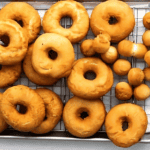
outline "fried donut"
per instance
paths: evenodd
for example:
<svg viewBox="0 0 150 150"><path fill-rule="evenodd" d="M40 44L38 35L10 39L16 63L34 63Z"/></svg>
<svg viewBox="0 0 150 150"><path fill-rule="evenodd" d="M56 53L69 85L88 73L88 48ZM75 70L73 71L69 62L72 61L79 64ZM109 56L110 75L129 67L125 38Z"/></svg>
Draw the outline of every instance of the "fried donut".
<svg viewBox="0 0 150 150"><path fill-rule="evenodd" d="M7 89L3 94L3 96L0 105L2 114L6 122L10 125L15 129L24 132L28 132L32 130L41 124L45 116L45 108L44 103L41 97L33 90L26 86L22 85L18 85ZM16 109L16 105L22 105L26 107L27 109L27 111L23 114L19 113Z"/></svg>
<svg viewBox="0 0 150 150"><path fill-rule="evenodd" d="M72 43L76 43L83 39L86 35L88 31L89 27L89 17L87 12L83 5L78 2L74 1L59 1L50 7L50 9L46 11L45 16L44 14L42 25L43 23L43 28L44 32L49 33L56 33L61 35L69 39ZM64 28L60 25L60 19L66 16L68 16L72 18L73 22L72 26L68 29Z"/></svg>
<svg viewBox="0 0 150 150"><path fill-rule="evenodd" d="M41 85L52 85L58 81L58 79L50 77L44 76L39 74L33 69L31 61L33 48L33 43L30 47L29 45L29 48L27 52L26 56L23 63L23 68L24 72L30 81L36 84Z"/></svg>
<svg viewBox="0 0 150 150"><path fill-rule="evenodd" d="M143 73L144 71L144 79L148 81L150 81L150 67L146 67L148 68L144 68Z"/></svg>
<svg viewBox="0 0 150 150"><path fill-rule="evenodd" d="M104 63L98 58L92 58L88 57L90 58L84 58L78 59L74 64L71 73L68 78L67 83L68 83L68 87L74 95L75 95L82 98L89 99L96 99L106 94L111 88L113 84L113 77L112 70ZM89 80L84 77L84 73L91 71L95 73L96 74L96 78L93 80ZM83 87L84 84L84 89Z"/></svg>
<svg viewBox="0 0 150 150"><path fill-rule="evenodd" d="M27 35L28 39L28 42L31 43L37 36L40 31L41 25L41 21L40 17L38 13L32 6L25 2L11 2L3 7L0 12L0 19L11 19L17 21L22 27L24 31Z"/></svg>
<svg viewBox="0 0 150 150"><path fill-rule="evenodd" d="M140 85L136 87L135 86L134 93L134 97L138 100L143 100L147 99L150 95L150 89L146 84L142 84Z"/></svg>
<svg viewBox="0 0 150 150"><path fill-rule="evenodd" d="M15 65L10 66L12 65L8 65L4 66L2 65L0 68L0 88L3 88L8 86L11 85L17 81L20 76L22 71L21 64L22 63L19 63Z"/></svg>
<svg viewBox="0 0 150 150"><path fill-rule="evenodd" d="M28 42L27 37L25 33L21 27L15 21L7 19L8 20L0 20L0 37L5 36L9 37L9 43L7 47L0 45L0 64L3 65L13 65L22 61L25 56L26 52L27 52Z"/></svg>
<svg viewBox="0 0 150 150"><path fill-rule="evenodd" d="M136 86L140 85L143 81L144 79L144 72L139 68L132 68L128 73L128 80L131 85Z"/></svg>
<svg viewBox="0 0 150 150"><path fill-rule="evenodd" d="M120 82L116 85L115 90L115 95L117 99L122 100L128 100L132 97L133 91L132 90L132 86L125 82Z"/></svg>
<svg viewBox="0 0 150 150"><path fill-rule="evenodd" d="M150 66L150 51L149 51L145 54L144 58L145 62L149 65L147 66Z"/></svg>
<svg viewBox="0 0 150 150"><path fill-rule="evenodd" d="M71 71L75 56L73 47L69 40L66 38L60 35L53 33L46 33L42 35L35 41L33 49L32 62L33 67L38 74L49 76L53 78L60 78L65 77L69 75ZM56 53L57 53L57 57L54 59L50 57L49 59L49 54L52 50L53 51Z"/></svg>
<svg viewBox="0 0 150 150"><path fill-rule="evenodd" d="M129 71L131 68L131 64L128 60L122 59L118 59L113 65L113 69L116 74L122 76L127 75Z"/></svg>
<svg viewBox="0 0 150 150"><path fill-rule="evenodd" d="M148 12L144 15L143 20L143 25L146 27L144 28L150 29L150 12Z"/></svg>
<svg viewBox="0 0 150 150"><path fill-rule="evenodd" d="M8 125L3 118L1 111L0 113L0 133L4 131L4 130L8 128ZM0 93L0 103L2 98L2 93Z"/></svg>
<svg viewBox="0 0 150 150"><path fill-rule="evenodd" d="M116 43L126 38L132 31L135 25L135 21L132 9L124 2L120 1L107 1L101 3L94 8L90 19L90 26L92 30L96 37L101 31L106 31L110 36L111 37L111 41ZM111 20L115 20L115 22L111 22Z"/></svg>
<svg viewBox="0 0 150 150"><path fill-rule="evenodd" d="M40 125L41 126L39 126L33 130L32 131L33 133L40 134L48 133L50 131L55 127L61 118L62 113L63 109L63 104L61 100L58 95L51 91L51 90L43 88L40 88L35 90L42 98L44 102L46 111L45 117L46 115L46 120L43 121Z"/></svg>
<svg viewBox="0 0 150 150"><path fill-rule="evenodd" d="M75 96L73 98L69 99L69 100L66 104L63 111L63 119L66 129L73 135L77 137L89 137L95 134L101 127L104 121L106 113L104 104L103 103L100 99L92 100L82 99Z"/></svg>
<svg viewBox="0 0 150 150"><path fill-rule="evenodd" d="M127 103L123 103L125 104L120 104L113 107L108 113L105 120L105 124L106 132L110 140L116 145L120 147L129 147L136 143L138 143L144 134L146 130L148 122L146 113L145 112L141 107L135 104ZM128 123L128 127L124 132L122 128L122 127L124 122L126 122Z"/></svg>
<svg viewBox="0 0 150 150"><path fill-rule="evenodd" d="M142 42L143 40L144 45L149 47L150 45L150 30L146 30L148 31L145 31L142 37Z"/></svg>

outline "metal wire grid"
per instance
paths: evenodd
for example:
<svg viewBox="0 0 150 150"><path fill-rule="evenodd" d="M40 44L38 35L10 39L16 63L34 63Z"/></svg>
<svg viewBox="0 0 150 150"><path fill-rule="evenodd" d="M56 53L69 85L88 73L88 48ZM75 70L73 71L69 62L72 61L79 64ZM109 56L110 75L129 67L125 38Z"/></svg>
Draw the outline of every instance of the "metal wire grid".
<svg viewBox="0 0 150 150"><path fill-rule="evenodd" d="M149 123L150 123L150 98L149 98L145 101L138 101L132 97L133 98L127 101L120 101L116 99L115 94L115 87L117 83L123 81L128 82L127 80L127 76L119 76L114 73L114 84L111 90L104 96L100 99L104 102L106 109L107 112L114 106L120 103L135 103L141 106L146 112L148 117ZM28 79L24 73L22 73L21 77L18 81L13 84L15 85L22 84L27 86L33 89L35 89L39 87L45 87L52 90L53 91L59 95L64 105L73 95L69 90L67 86L66 79L67 78L64 78L60 79L57 83L52 86L39 86L35 84L28 80ZM136 25L133 31L127 39L136 42L134 43L138 43L142 42L142 36L145 30L143 26L142 20L145 13L149 11L150 11L150 7L144 8L134 8L133 6L134 16L135 14ZM91 38L93 39L95 37L92 32L90 29L87 35L82 41L78 43L73 45L74 47L76 59L80 59L80 58L84 57L80 51L80 45L83 40ZM124 58L129 60L131 63L133 68L134 67L138 67L142 69L143 69L147 66L143 59L141 60L133 58L127 58L120 56L120 58ZM71 26L72 22L71 18L66 17L61 19L61 24L63 27L68 28ZM65 132L66 130L62 118L60 121L54 129L54 131L60 131ZM37 9L42 19L46 10L46 9L41 8L43 9ZM90 16L94 6L91 8L85 6L88 12L89 16ZM105 128L103 125L99 132L105 132ZM147 133L150 132L150 124L149 125L148 123ZM7 89L0 89L0 92L3 92ZM150 82L145 82L146 84L150 86ZM43 34L43 30L42 29L39 35ZM9 130L13 130L10 126Z"/></svg>

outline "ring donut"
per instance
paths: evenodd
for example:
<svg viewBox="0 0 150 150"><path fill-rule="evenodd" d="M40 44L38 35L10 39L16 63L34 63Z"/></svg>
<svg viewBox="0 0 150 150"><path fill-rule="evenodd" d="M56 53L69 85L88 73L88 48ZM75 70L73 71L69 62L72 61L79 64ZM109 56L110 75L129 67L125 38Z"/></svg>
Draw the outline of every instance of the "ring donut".
<svg viewBox="0 0 150 150"><path fill-rule="evenodd" d="M38 73L42 75L49 76L53 78L61 78L69 75L71 71L75 56L73 47L69 40L66 38L60 35L53 33L46 33L42 35L35 41L33 49L32 62L33 67L37 73ZM53 60L50 56L49 58L49 53L52 52L53 50L56 54L57 52L57 57L54 59Z"/></svg>
<svg viewBox="0 0 150 150"><path fill-rule="evenodd" d="M120 41L126 38L132 31L135 25L135 21L132 9L126 3L121 1L113 0L114 1L109 1L103 2L96 6L93 11L91 15L90 22L90 26L92 30L96 37L101 31L106 31L110 36L111 37L111 41L115 43ZM111 23L111 20L115 20L115 22Z"/></svg>
<svg viewBox="0 0 150 150"><path fill-rule="evenodd" d="M3 7L0 12L1 19L11 19L17 21L19 24L19 21L24 31L27 35L28 39L28 42L31 43L37 36L40 31L41 27L41 21L40 17L38 13L32 6L25 2L11 2Z"/></svg>
<svg viewBox="0 0 150 150"><path fill-rule="evenodd" d="M43 100L44 101L46 114L45 113L46 118L47 119L43 121L40 125L41 126L39 126L33 130L31 131L34 133L38 134L42 134L50 132L57 124L61 118L62 113L63 109L63 104L61 100L58 95L51 91L51 90L43 88L39 88L35 90L42 98Z"/></svg>
<svg viewBox="0 0 150 150"><path fill-rule="evenodd" d="M112 70L104 63L98 58L92 58L88 57L90 58L84 58L78 59L74 64L71 73L68 78L67 83L68 83L68 87L74 95L75 95L82 98L89 99L96 99L106 94L111 88L113 84L113 77ZM84 77L84 74L89 71L91 71L95 73L96 74L96 78L93 80L89 80Z"/></svg>
<svg viewBox="0 0 150 150"><path fill-rule="evenodd" d="M7 66L3 65L5 66L2 65L0 69L0 88L3 88L8 86L11 85L17 81L20 76L22 71L21 64L22 63L19 63L15 65L5 65Z"/></svg>
<svg viewBox="0 0 150 150"><path fill-rule="evenodd" d="M13 65L22 61L25 56L26 52L27 52L28 42L27 37L25 33L20 26L19 24L14 21L9 19L5 19L7 20L0 20L0 38L4 36L9 38L9 42L8 46L4 47L5 46L0 45L0 64L3 65ZM4 39L6 39L5 37Z"/></svg>
<svg viewBox="0 0 150 150"><path fill-rule="evenodd" d="M60 1L51 6L49 10L47 10L43 18L43 22L42 23L44 32L49 33L56 33L66 37L67 38L73 43L76 43L83 39L86 35L88 31L89 27L89 17L87 12L83 5L82 6L79 2L73 1ZM64 28L60 25L60 19L66 16L68 16L72 18L73 22L72 26L68 29Z"/></svg>
<svg viewBox="0 0 150 150"><path fill-rule="evenodd" d="M29 46L26 56L23 63L23 68L24 72L30 81L38 85L52 85L58 81L58 79L50 77L44 76L39 74L33 69L32 65L31 61L32 63L31 57L32 59L33 44L30 46Z"/></svg>
<svg viewBox="0 0 150 150"><path fill-rule="evenodd" d="M41 124L45 116L45 108L44 103L41 97L33 90L26 86L22 85L18 85L7 89L3 94L3 96L0 105L2 114L6 122L10 125L15 129L24 132L28 132L32 130ZM27 109L26 113L24 114L19 113L16 109L16 105L22 105L26 107Z"/></svg>
<svg viewBox="0 0 150 150"><path fill-rule="evenodd" d="M63 119L66 129L73 135L77 137L89 137L95 134L101 127L104 121L106 113L104 104L103 103L100 99L92 100L92 103L91 100L83 99L79 98L74 96L73 98L69 99L69 100L66 104L63 111Z"/></svg>
<svg viewBox="0 0 150 150"><path fill-rule="evenodd" d="M106 132L110 140L116 145L122 147L129 147L136 143L141 139L145 132L147 127L148 122L146 113L145 112L140 106L134 104L128 103L123 103L125 104L120 104L113 107L108 113L105 120L105 124ZM124 131L123 132L122 126L124 122L128 122L128 128Z"/></svg>

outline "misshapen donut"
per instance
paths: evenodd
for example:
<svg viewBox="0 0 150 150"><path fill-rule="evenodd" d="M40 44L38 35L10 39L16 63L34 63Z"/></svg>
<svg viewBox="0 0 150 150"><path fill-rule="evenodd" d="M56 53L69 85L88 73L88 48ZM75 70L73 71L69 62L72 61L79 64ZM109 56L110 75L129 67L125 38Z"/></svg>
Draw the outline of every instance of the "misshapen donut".
<svg viewBox="0 0 150 150"><path fill-rule="evenodd" d="M63 119L66 129L73 135L79 137L89 137L95 134L101 127L104 121L106 113L104 104L103 103L100 99L92 100L82 99L74 96L74 97L69 100L66 104L63 111Z"/></svg>
<svg viewBox="0 0 150 150"><path fill-rule="evenodd" d="M44 14L42 25L43 23L43 28L44 32L49 33L56 33L66 37L67 38L73 43L79 42L81 40L85 37L88 31L89 27L89 17L87 12L83 5L75 1L59 1L50 7L50 9ZM68 29L63 28L60 24L60 21L62 17L66 17L64 16L68 16L72 18L73 22L72 26Z"/></svg>
<svg viewBox="0 0 150 150"><path fill-rule="evenodd" d="M32 6L27 3L23 2L11 2L2 8L0 12L0 19L11 19L22 23L22 27L25 33L27 34L28 40L29 43L33 41L37 36L40 31L41 25L41 21L40 17L38 13Z"/></svg>
<svg viewBox="0 0 150 150"><path fill-rule="evenodd" d="M15 21L8 19L4 20L0 20L0 37L4 36L8 36L10 41L7 47L0 45L0 64L3 65L13 65L22 61L25 56L26 52L27 52L28 42L26 33L23 30Z"/></svg>
<svg viewBox="0 0 150 150"><path fill-rule="evenodd" d="M78 59L74 64L71 73L68 78L67 83L68 83L68 87L72 92L75 95L82 98L89 99L96 99L106 94L111 88L113 84L113 77L112 70L104 63L98 58L92 58L88 57L90 58L84 58ZM93 80L89 80L84 77L84 74L89 71L93 71L96 75L96 78Z"/></svg>
<svg viewBox="0 0 150 150"><path fill-rule="evenodd" d="M45 108L44 103L41 97L33 90L26 86L22 85L16 85L18 86L14 86L6 90L3 94L3 96L0 105L2 114L6 122L14 128L14 129L25 132L28 132L32 130L41 124L45 116ZM27 109L26 113L24 114L19 113L16 109L16 105L22 105L26 107Z"/></svg>
<svg viewBox="0 0 150 150"><path fill-rule="evenodd" d="M112 43L113 42L118 42L124 39L130 34L133 29L135 25L135 21L132 9L124 2L120 1L108 1L101 3L95 7L91 15L90 21L90 25L92 30L96 37L101 31L105 31L110 35ZM110 23L111 18L113 21L114 17L117 20L113 23Z"/></svg>
<svg viewBox="0 0 150 150"><path fill-rule="evenodd" d="M35 41L33 49L32 62L33 67L35 70L37 72L42 75L51 76L49 77L56 78L60 78L68 76L70 74L72 66L73 65L75 56L73 47L69 40L66 38L60 35L53 33L46 33L42 35ZM49 56L49 52L50 52L53 51L57 53L57 57L55 59L51 59Z"/></svg>
<svg viewBox="0 0 150 150"><path fill-rule="evenodd" d="M29 48L27 52L26 56L23 63L23 69L26 75L31 81L32 82L39 85L52 85L58 81L59 80L51 77L44 76L39 74L33 69L31 61L33 48L33 43L30 47L29 45Z"/></svg>
<svg viewBox="0 0 150 150"><path fill-rule="evenodd" d="M51 90L43 88L40 88L35 90L42 98L44 102L46 111L45 117L46 115L46 120L43 121L40 125L41 126L39 126L33 130L31 131L34 133L39 134L43 134L48 132L52 130L57 124L61 118L62 113L63 109L63 104L61 100L58 95L51 91Z"/></svg>
<svg viewBox="0 0 150 150"><path fill-rule="evenodd" d="M145 112L140 106L134 104L128 103L124 104L121 104L117 105L110 110L107 115L105 120L105 124L106 132L111 141L116 145L122 147L129 147L136 143L141 139L145 132L147 127L148 122L146 113ZM124 122L128 122L128 127L124 132L122 128Z"/></svg>

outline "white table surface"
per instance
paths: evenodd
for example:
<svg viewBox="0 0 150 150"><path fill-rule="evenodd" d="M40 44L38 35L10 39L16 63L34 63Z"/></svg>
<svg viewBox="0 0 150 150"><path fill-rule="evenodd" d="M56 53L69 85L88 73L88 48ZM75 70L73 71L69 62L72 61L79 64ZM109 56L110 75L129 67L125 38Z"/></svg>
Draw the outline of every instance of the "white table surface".
<svg viewBox="0 0 150 150"><path fill-rule="evenodd" d="M150 142L149 144L145 143L139 143L129 148L120 148L116 146L111 142L92 142L74 141L66 141L48 140L26 140L18 139L20 140L12 139L0 139L0 150L52 150L89 150L124 150L122 149L131 150L150 150Z"/></svg>

